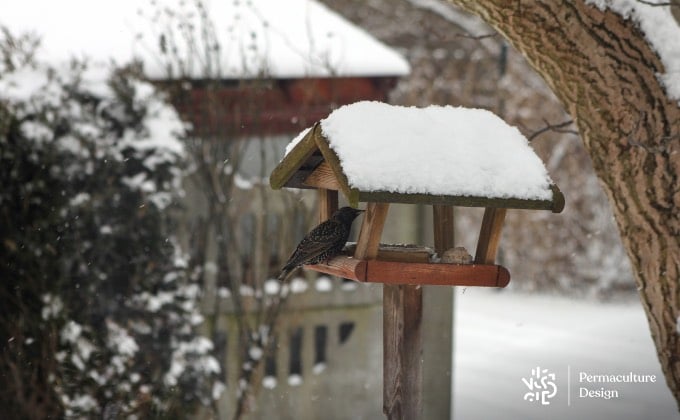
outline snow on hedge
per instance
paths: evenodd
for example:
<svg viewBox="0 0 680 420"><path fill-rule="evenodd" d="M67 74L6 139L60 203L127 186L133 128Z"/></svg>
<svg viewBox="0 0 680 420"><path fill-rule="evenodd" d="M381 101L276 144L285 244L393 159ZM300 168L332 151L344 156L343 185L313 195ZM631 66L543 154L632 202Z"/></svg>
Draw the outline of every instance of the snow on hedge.
<svg viewBox="0 0 680 420"><path fill-rule="evenodd" d="M212 354L212 343L198 334L200 290L197 277L191 275L187 257L172 234L172 203L180 199L182 172L186 165L184 145L185 126L165 97L131 69L116 69L75 61L70 66L51 66L21 51L21 39L0 30L0 49L6 54L0 62L0 186L0 213L11 220L3 226L7 263L0 271L5 291L22 289L22 305L16 305L17 296L3 292L0 307L17 306L3 320L23 319L17 330L26 340L55 397L62 405L64 418L98 418L113 406L121 418L152 408L158 417L172 417L175 397L188 407L195 401L208 406L221 387L219 362ZM10 381L5 387L9 389L18 383ZM41 300L31 304L31 295Z"/></svg>
<svg viewBox="0 0 680 420"><path fill-rule="evenodd" d="M530 147L526 138L516 129L488 110L446 106L431 106L424 108L394 106L378 102L363 102L340 107L321 122L322 131L340 160L351 187L364 191L380 191L445 195L552 200L551 180L543 163Z"/></svg>

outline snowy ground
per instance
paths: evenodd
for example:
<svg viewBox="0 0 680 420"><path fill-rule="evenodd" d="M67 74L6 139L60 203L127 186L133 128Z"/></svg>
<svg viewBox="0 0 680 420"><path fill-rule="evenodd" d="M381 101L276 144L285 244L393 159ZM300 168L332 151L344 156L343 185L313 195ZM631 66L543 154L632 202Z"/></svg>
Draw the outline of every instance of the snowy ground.
<svg viewBox="0 0 680 420"><path fill-rule="evenodd" d="M456 295L455 314L456 328L454 342L455 351L454 416L455 420L498 419L640 419L645 418L659 420L680 418L676 405L665 385L643 311L637 299L613 304L541 295L522 294L515 292L459 288ZM529 390L521 378L529 379L532 370L538 366L555 374L554 382L557 392L548 406L522 399ZM624 374L656 375L656 383L579 383L580 373L626 375ZM594 390L615 389L620 398L602 399L580 397L582 386Z"/></svg>

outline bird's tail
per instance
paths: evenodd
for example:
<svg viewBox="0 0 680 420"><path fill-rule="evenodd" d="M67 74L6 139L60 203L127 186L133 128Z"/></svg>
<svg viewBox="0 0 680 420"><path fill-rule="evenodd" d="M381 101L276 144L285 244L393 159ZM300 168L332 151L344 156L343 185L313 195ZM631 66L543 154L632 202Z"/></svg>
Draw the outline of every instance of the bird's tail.
<svg viewBox="0 0 680 420"><path fill-rule="evenodd" d="M282 283L286 281L290 275L291 274L292 274L296 267L291 267L285 266L281 271L277 278L278 281L282 282Z"/></svg>

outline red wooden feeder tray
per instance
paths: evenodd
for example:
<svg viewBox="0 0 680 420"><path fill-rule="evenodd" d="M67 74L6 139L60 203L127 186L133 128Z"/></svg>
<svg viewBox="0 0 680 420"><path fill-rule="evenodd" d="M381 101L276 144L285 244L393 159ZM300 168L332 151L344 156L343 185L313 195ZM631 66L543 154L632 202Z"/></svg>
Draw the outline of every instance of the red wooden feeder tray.
<svg viewBox="0 0 680 420"><path fill-rule="evenodd" d="M326 263L304 266L304 268L360 282L371 283L426 285L468 286L487 287L506 287L510 281L510 273L504 266L490 264L458 264L436 263L405 262L357 259L350 256L343 255L334 258Z"/></svg>

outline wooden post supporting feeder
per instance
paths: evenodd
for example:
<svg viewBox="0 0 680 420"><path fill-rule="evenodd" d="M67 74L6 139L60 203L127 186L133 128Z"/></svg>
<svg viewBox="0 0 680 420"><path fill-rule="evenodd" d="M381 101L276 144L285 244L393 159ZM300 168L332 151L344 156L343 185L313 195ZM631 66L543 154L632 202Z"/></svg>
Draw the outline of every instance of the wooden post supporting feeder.
<svg viewBox="0 0 680 420"><path fill-rule="evenodd" d="M507 209L549 210L557 214L564 208L564 198L558 187L550 181L544 168L521 134L487 111L445 107L433 107L422 109L395 107L374 103L359 103L341 108L303 133L289 148L289 152L270 175L271 188L308 188L318 189L320 220L327 219L338 206L338 192L353 206L366 202L366 209L356 245L346 249L346 253L322 264L309 265L304 268L361 282L383 283L384 333L384 411L388 418L420 418L422 372L420 368L422 301L422 285L440 285L478 287L506 287L510 280L510 271L495 262L503 223ZM400 246L380 244L380 240L390 203L424 204L433 205L435 243L436 251L417 245ZM485 210L474 259L461 249L453 249L453 206L480 207ZM498 132L511 136L508 155L519 161L504 160L496 150L463 156L469 145L459 142L488 142L488 127L498 125ZM481 160L474 163L489 170L472 176L478 178L480 193L465 191L467 180L461 180L457 169L475 159ZM418 171L432 171L437 168L452 173L430 175L450 182L452 191L430 191L428 178ZM480 120L478 138L456 139L456 121L460 124ZM537 164L542 169L537 176L514 173L518 165ZM392 150L410 141L413 152L402 153L397 165ZM518 180L520 193L514 193L511 186L506 190L496 186L508 184L508 179ZM361 148L374 143L378 145L364 153L352 153L352 147ZM446 258L448 251L463 253L463 258L450 261ZM491 139L491 148L504 144L502 139ZM419 137L409 139L402 132L420 133ZM357 125L352 118L365 120ZM442 139L442 131L452 139ZM417 126L419 120L422 113L422 127ZM374 120L366 115L378 115ZM458 145L462 153L455 153ZM411 179L416 185L407 185Z"/></svg>

